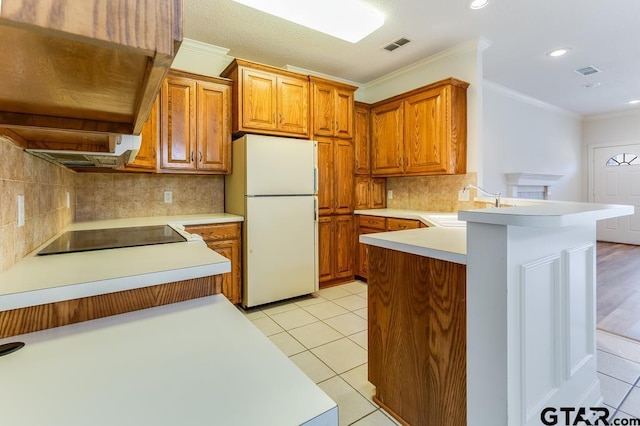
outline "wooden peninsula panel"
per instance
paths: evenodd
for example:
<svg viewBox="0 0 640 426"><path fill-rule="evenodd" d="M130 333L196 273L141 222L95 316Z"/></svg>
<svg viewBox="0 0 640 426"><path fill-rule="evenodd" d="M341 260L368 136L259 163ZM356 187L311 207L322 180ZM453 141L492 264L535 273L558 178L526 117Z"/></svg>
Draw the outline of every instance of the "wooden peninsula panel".
<svg viewBox="0 0 640 426"><path fill-rule="evenodd" d="M376 386L375 401L404 424L419 425L458 426L466 424L466 266L459 264L372 246L369 249L368 315L369 381Z"/></svg>
<svg viewBox="0 0 640 426"><path fill-rule="evenodd" d="M123 291L16 309L0 312L0 338L8 337L71 324L163 305L179 302L220 293L222 280L221 275L216 275Z"/></svg>

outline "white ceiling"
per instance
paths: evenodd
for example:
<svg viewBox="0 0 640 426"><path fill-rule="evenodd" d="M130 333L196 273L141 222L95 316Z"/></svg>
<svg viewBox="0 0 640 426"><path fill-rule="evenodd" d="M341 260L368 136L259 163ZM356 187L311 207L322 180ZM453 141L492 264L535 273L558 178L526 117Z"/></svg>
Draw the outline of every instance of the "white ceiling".
<svg viewBox="0 0 640 426"><path fill-rule="evenodd" d="M467 7L470 0L364 0L387 16L384 26L357 43L352 44L255 10L230 0L184 0L184 37L230 49L229 55L280 67L288 65L307 69L363 84L451 47L482 37L492 42L483 57L485 79L521 93L584 116L636 109L640 107L627 105L628 100L640 99L640 0L494 0L484 9L473 11ZM400 37L410 38L411 43L393 52L387 52L381 48ZM571 47L572 51L563 58L546 57L546 52L561 47ZM591 65L603 71L591 76L581 76L573 70ZM584 88L585 83L602 83L598 88Z"/></svg>

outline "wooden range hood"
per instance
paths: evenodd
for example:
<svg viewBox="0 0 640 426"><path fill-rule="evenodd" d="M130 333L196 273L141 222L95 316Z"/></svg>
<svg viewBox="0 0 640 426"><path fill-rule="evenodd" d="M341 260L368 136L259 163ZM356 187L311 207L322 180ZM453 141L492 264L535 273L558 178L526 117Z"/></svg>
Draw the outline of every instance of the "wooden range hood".
<svg viewBox="0 0 640 426"><path fill-rule="evenodd" d="M154 101L182 40L182 0L1 0L0 5L0 126L0 132L25 148L73 149L109 152L107 134L139 134L150 113Z"/></svg>

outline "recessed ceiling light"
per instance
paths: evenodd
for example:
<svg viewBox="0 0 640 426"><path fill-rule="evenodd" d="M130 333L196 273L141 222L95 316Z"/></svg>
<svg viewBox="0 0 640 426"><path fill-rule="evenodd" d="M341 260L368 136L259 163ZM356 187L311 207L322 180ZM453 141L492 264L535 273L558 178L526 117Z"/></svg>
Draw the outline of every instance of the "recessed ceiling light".
<svg viewBox="0 0 640 426"><path fill-rule="evenodd" d="M356 43L379 28L384 24L384 16L380 13L359 0L333 0L311 1L289 0L233 0L239 3L298 24L352 43Z"/></svg>
<svg viewBox="0 0 640 426"><path fill-rule="evenodd" d="M595 83L591 83L585 84L582 86L585 88L595 88L601 86L601 83L599 82L593 82Z"/></svg>
<svg viewBox="0 0 640 426"><path fill-rule="evenodd" d="M474 10L480 9L488 5L489 0L474 0L469 4L469 8L473 9Z"/></svg>
<svg viewBox="0 0 640 426"><path fill-rule="evenodd" d="M632 100L627 103L633 105L637 104L640 104L640 99L634 99L636 100Z"/></svg>
<svg viewBox="0 0 640 426"><path fill-rule="evenodd" d="M571 51L571 49L569 48L561 48L549 52L548 51L547 56L554 57L560 57L565 55Z"/></svg>

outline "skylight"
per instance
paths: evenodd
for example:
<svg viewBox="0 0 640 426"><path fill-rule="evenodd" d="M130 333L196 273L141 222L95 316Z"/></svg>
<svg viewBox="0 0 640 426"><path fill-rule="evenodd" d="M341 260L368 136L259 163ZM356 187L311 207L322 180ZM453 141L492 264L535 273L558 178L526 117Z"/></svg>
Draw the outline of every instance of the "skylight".
<svg viewBox="0 0 640 426"><path fill-rule="evenodd" d="M352 43L356 43L379 28L384 24L384 16L360 0L310 0L306 1L292 0L233 0L239 3L304 26Z"/></svg>

